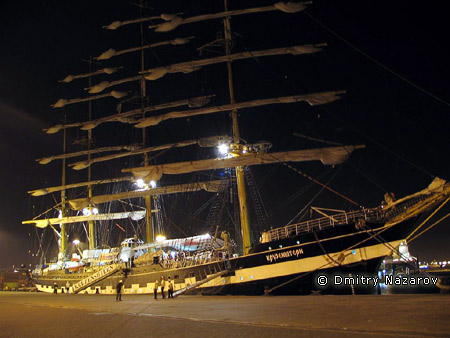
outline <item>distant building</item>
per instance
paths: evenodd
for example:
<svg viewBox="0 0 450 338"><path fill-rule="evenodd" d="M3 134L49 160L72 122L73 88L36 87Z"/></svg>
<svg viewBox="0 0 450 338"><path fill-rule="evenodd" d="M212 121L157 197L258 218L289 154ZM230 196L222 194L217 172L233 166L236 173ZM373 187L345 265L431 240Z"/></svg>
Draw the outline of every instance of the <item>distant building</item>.
<svg viewBox="0 0 450 338"><path fill-rule="evenodd" d="M16 290L25 287L29 285L29 278L25 269L13 270L2 269L0 272L0 290Z"/></svg>

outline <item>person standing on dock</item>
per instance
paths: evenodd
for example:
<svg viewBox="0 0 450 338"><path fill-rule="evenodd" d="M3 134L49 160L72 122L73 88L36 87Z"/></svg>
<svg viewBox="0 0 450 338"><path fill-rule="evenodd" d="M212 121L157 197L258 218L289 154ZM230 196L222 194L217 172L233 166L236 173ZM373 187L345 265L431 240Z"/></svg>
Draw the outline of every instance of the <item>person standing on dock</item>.
<svg viewBox="0 0 450 338"><path fill-rule="evenodd" d="M173 284L169 276L168 278L168 298L173 298Z"/></svg>
<svg viewBox="0 0 450 338"><path fill-rule="evenodd" d="M57 294L57 287L58 289L57 283L54 283L53 290L54 288L53 293L56 294Z"/></svg>
<svg viewBox="0 0 450 338"><path fill-rule="evenodd" d="M157 297L157 293L158 289L159 281L160 280L156 279L154 289L154 298L156 301Z"/></svg>
<svg viewBox="0 0 450 338"><path fill-rule="evenodd" d="M161 276L161 291L162 299L165 299L165 292L164 294L165 283L164 276Z"/></svg>
<svg viewBox="0 0 450 338"><path fill-rule="evenodd" d="M117 289L116 297L116 301L120 301L122 300L121 297L122 289L123 285L123 281L121 279L117 285L116 289Z"/></svg>
<svg viewBox="0 0 450 338"><path fill-rule="evenodd" d="M69 281L67 281L66 285L66 289L67 293L69 293L70 285Z"/></svg>

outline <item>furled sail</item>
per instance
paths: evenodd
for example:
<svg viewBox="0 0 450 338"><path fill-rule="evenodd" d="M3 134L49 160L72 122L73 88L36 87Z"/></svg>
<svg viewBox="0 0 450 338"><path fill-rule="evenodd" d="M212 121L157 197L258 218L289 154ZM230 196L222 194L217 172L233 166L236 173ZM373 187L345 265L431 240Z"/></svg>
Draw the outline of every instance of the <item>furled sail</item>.
<svg viewBox="0 0 450 338"><path fill-rule="evenodd" d="M319 105L333 102L340 99L340 95L345 93L345 91L332 91L330 92L323 92L300 95L274 98L256 100L230 104L219 106L202 108L194 110L175 111L159 115L150 116L137 121L140 122L134 126L137 128L143 128L156 125L165 120L177 118L181 118L214 113L222 111L230 111L236 109L255 107L273 104L284 104L304 101L313 106L315 105Z"/></svg>
<svg viewBox="0 0 450 338"><path fill-rule="evenodd" d="M43 158L37 159L35 160L41 164L47 164L54 160L61 159L65 159L75 157L92 154L98 154L103 152L120 151L125 150L130 151L134 151L141 148L141 146L135 145L131 145L127 146L115 146L105 147L87 150L70 153L61 154L59 155L55 155Z"/></svg>
<svg viewBox="0 0 450 338"><path fill-rule="evenodd" d="M138 149L127 152L99 157L84 161L81 161L69 164L73 169L78 170L84 169L90 166L91 164L120 158L142 154L164 150L174 148L184 147L192 145L198 145L201 147L208 147L217 146L220 141L224 142L226 141L231 142L231 137L225 136L213 136L211 137L204 138L197 140L192 140L179 142L163 145Z"/></svg>
<svg viewBox="0 0 450 338"><path fill-rule="evenodd" d="M141 80L144 76L146 80L156 80L164 76L169 73L189 73L198 70L204 66L236 60L286 54L290 54L295 55L315 53L321 51L326 44L321 42L320 44L300 45L296 46L257 51L244 52L212 58L179 63L163 67L160 67L144 70L141 75L134 76L114 81L103 81L89 88L88 89L91 94L99 93L107 88L124 83Z"/></svg>
<svg viewBox="0 0 450 338"><path fill-rule="evenodd" d="M110 68L105 68L92 72L82 74L74 75L67 75L64 79L59 81L59 82L63 82L68 83L74 80L75 79L90 77L96 75L103 74L107 74L109 75L114 73L123 67L112 67L114 68L108 67Z"/></svg>
<svg viewBox="0 0 450 338"><path fill-rule="evenodd" d="M65 105L83 102L95 100L102 98L108 97L112 97L118 99L123 97L127 95L127 93L113 90L109 93L108 93L92 96L82 98L66 99L59 99L55 104L51 105L51 107L56 108L60 108L65 106Z"/></svg>
<svg viewBox="0 0 450 338"><path fill-rule="evenodd" d="M146 112L155 111L186 105L193 108L196 107L200 107L207 104L214 95L210 95L206 96L202 96L166 103L136 109L88 121L76 123L64 124L65 125L59 124L43 130L47 133L51 134L59 132L61 130L76 127L81 127L82 130L89 130L93 129L99 125L106 122L117 122L130 123L135 121L129 118L137 114L141 115Z"/></svg>
<svg viewBox="0 0 450 338"><path fill-rule="evenodd" d="M150 80L156 80L164 76L169 73L190 73L199 69L204 66L231 61L243 59L286 54L299 55L320 52L326 44L324 42L319 44L301 45L258 51L244 52L228 55L207 59L184 62L163 67L159 67L146 70L140 73L145 74L145 79Z"/></svg>
<svg viewBox="0 0 450 338"><path fill-rule="evenodd" d="M141 219L145 217L146 211L139 210L141 211L124 212L120 213L100 214L85 216L75 216L59 218L40 219L24 221L23 220L22 224L34 224L40 228L44 228L50 225L63 224L77 223L81 222L92 221L113 220L129 218L136 221Z"/></svg>
<svg viewBox="0 0 450 338"><path fill-rule="evenodd" d="M225 180L214 180L216 181L197 182L193 183L161 187L154 188L146 190L130 191L113 194L96 196L89 198L81 198L68 201L71 208L75 210L81 210L91 204L95 205L123 199L140 198L147 196L171 194L187 192L193 192L202 190L210 192L217 192Z"/></svg>
<svg viewBox="0 0 450 338"><path fill-rule="evenodd" d="M363 145L348 145L350 146L320 148L303 150L272 153L250 154L237 157L222 159L213 159L173 163L167 164L138 167L127 169L123 169L122 172L131 172L136 179L142 179L146 181L152 180L156 181L160 179L163 174L182 174L200 171L204 170L221 169L239 166L246 166L285 162L299 162L320 160L324 165L335 165L344 162L355 149L360 149L366 147Z"/></svg>
<svg viewBox="0 0 450 338"><path fill-rule="evenodd" d="M170 40L155 43L143 46L136 47L123 50L117 51L113 49L109 49L97 57L94 58L97 60L106 60L116 56L128 53L142 50L171 44L172 45L180 45L187 44L190 40L194 38L195 37L188 37L184 38L177 38Z"/></svg>
<svg viewBox="0 0 450 338"><path fill-rule="evenodd" d="M279 10L288 13L292 13L299 12L305 9L307 4L311 2L296 2L298 3L290 2L278 2L271 6L244 9L238 10L226 11L218 13L201 15L188 18L184 19L178 16L174 16L172 19L160 24L149 26L149 28L153 29L157 32L166 32L171 31L178 27L179 25L208 20L234 16L246 14L272 11Z"/></svg>
<svg viewBox="0 0 450 338"><path fill-rule="evenodd" d="M42 196L47 194L64 190L86 186L93 186L99 184L104 184L120 182L129 181L135 180L130 176L126 177L122 177L109 179L99 180L69 184L61 186L44 188L29 191L27 192L33 196Z"/></svg>
<svg viewBox="0 0 450 338"><path fill-rule="evenodd" d="M151 28L155 28L155 31L161 32L173 30L175 28L179 26L177 25L202 21L245 14L256 13L279 10L288 13L295 13L304 10L310 2L278 2L271 6L260 7L229 11L211 14L202 15L184 19L179 17L180 13L173 14L165 13L158 16L154 16L135 19L124 21L115 21L108 25L102 27L111 30L115 30L126 25L140 23L160 19L164 20L165 22L149 27ZM181 23L175 24L181 20Z"/></svg>
<svg viewBox="0 0 450 338"><path fill-rule="evenodd" d="M171 20L178 15L183 13L172 14L164 13L162 15L156 16L146 17L135 19L124 21L115 21L110 24L106 26L103 26L103 28L111 30L114 30L118 28L126 25L140 23L154 20L161 19L165 21L169 21Z"/></svg>

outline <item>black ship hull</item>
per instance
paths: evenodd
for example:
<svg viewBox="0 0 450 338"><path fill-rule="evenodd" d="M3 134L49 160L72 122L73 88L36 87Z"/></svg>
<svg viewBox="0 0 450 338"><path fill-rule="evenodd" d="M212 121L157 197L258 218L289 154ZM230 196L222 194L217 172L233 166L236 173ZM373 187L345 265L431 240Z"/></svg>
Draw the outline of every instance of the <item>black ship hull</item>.
<svg viewBox="0 0 450 338"><path fill-rule="evenodd" d="M372 293L376 291L375 287L368 284L348 285L335 285L335 276L347 277L368 276L375 276L381 259L393 252L404 239L414 220L410 219L391 226L380 224L368 224L363 229L354 223L328 228L323 231L291 236L255 246L249 255L238 257L232 257L227 261L223 260L172 269L162 269L160 265L152 264L122 269L80 292L110 294L115 293L115 286L120 279L124 280L124 294L148 294L154 292L154 282L163 276L166 280L170 277L174 282L174 291L181 290L216 274L220 275L189 291L190 293L221 294L261 295L268 291L272 294L308 294L316 290L326 293ZM71 285L87 277L90 273L54 273L35 279L38 290L53 293L55 282L59 290L65 288L67 281ZM324 285L319 285L318 280L319 276L326 276L328 282Z"/></svg>

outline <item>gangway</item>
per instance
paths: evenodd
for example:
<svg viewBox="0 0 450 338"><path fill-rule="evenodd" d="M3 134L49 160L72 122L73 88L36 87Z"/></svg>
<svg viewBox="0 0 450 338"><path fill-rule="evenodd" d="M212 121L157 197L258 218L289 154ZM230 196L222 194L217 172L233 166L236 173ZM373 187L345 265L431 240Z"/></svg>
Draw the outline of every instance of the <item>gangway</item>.
<svg viewBox="0 0 450 338"><path fill-rule="evenodd" d="M73 283L72 289L75 294L98 282L124 268L124 263L117 263L115 264L106 265L105 267L89 276L81 280L74 284Z"/></svg>
<svg viewBox="0 0 450 338"><path fill-rule="evenodd" d="M173 297L176 297L194 289L195 289L201 285L215 278L220 277L231 271L226 269L218 272L202 280L190 285L173 293Z"/></svg>

